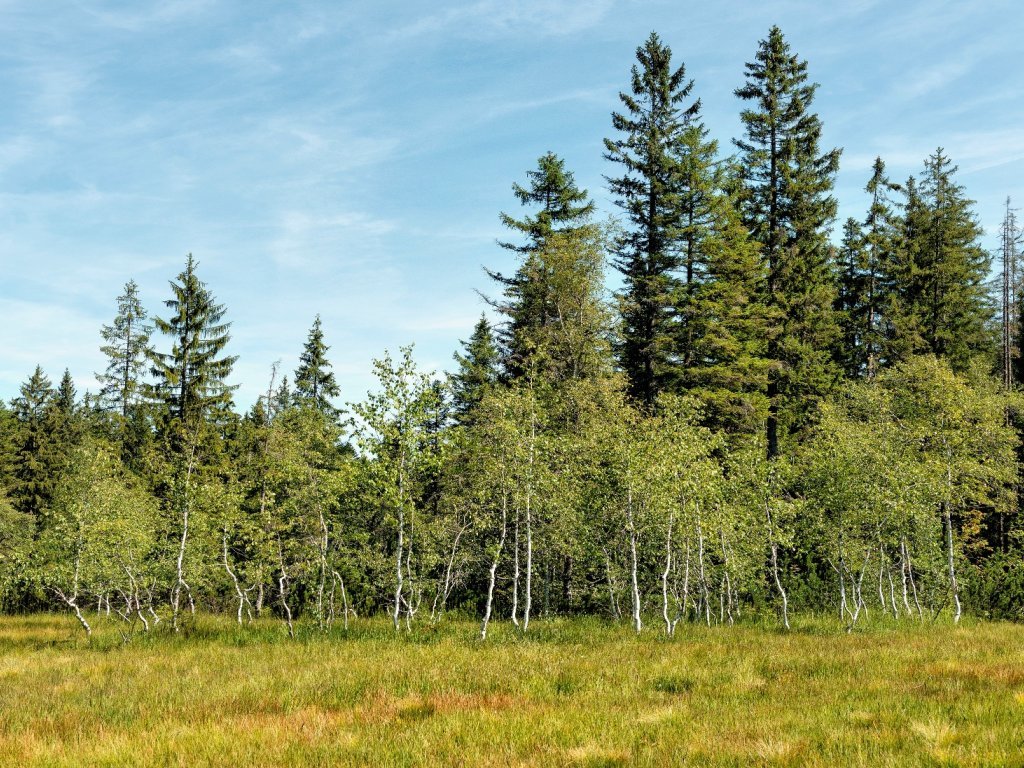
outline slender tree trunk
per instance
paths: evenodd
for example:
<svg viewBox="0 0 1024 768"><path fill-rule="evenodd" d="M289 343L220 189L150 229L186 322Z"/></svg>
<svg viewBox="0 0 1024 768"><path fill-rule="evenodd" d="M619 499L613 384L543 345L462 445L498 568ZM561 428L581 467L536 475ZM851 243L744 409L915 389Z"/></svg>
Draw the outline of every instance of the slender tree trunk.
<svg viewBox="0 0 1024 768"><path fill-rule="evenodd" d="M734 624L733 609L733 603L732 584L730 574L728 551L725 538L724 529L720 525L720 536L723 561L724 583L727 598L725 602L726 614L730 626Z"/></svg>
<svg viewBox="0 0 1024 768"><path fill-rule="evenodd" d="M682 612L684 617L688 609L689 597L690 567L690 545L687 539L685 547L685 557L684 574L682 598Z"/></svg>
<svg viewBox="0 0 1024 768"><path fill-rule="evenodd" d="M493 597L496 580L496 574L500 559L507 535L507 495L504 495L502 501L502 517L500 538L489 571L489 579L485 609L481 629L481 641L486 640L488 626L492 611Z"/></svg>
<svg viewBox="0 0 1024 768"><path fill-rule="evenodd" d="M53 588L53 592L74 611L76 617L86 634L87 638L91 639L91 627L85 618L78 604L79 579L81 559L81 552L83 544L80 536L76 545L76 551L72 583L72 594L69 596L58 588Z"/></svg>
<svg viewBox="0 0 1024 768"><path fill-rule="evenodd" d="M961 613L962 609L959 594L959 587L956 574L954 555L955 554L950 507L949 503L943 502L944 526L946 530L948 571L954 607L954 623L958 623L961 617Z"/></svg>
<svg viewBox="0 0 1024 768"><path fill-rule="evenodd" d="M525 588L522 629L523 633L527 631L531 613L532 603L533 547L532 527L533 498L536 456L537 428L537 417L532 406L530 412L530 429L525 507L526 543L526 563Z"/></svg>
<svg viewBox="0 0 1024 768"><path fill-rule="evenodd" d="M198 426L196 426L191 442L187 464L184 487L182 491L182 529L178 553L176 561L176 582L172 592L172 627L175 633L179 631L179 614L182 589L187 590L190 604L194 615L194 604L190 589L184 578L184 564L188 540L191 505L190 492L191 478L193 473L198 439Z"/></svg>
<svg viewBox="0 0 1024 768"><path fill-rule="evenodd" d="M773 579L780 596L782 602L781 611L784 627L788 630L790 626L788 618L788 600L787 595L781 581L778 560L778 550L774 535L774 528L769 503L766 499L765 507L767 522Z"/></svg>
<svg viewBox="0 0 1024 768"><path fill-rule="evenodd" d="M518 602L520 586L520 539L519 535L520 517L520 512L517 504L515 512L514 531L514 557L511 612L511 620L514 626L519 627L520 625L518 615Z"/></svg>
<svg viewBox="0 0 1024 768"><path fill-rule="evenodd" d="M329 569L328 564L329 538L329 528L319 494L319 479L314 471L310 468L309 477L313 490L318 519L319 530L318 545L318 564L319 568L317 590L317 621L321 629L327 628L330 622L325 620L324 599Z"/></svg>
<svg viewBox="0 0 1024 768"><path fill-rule="evenodd" d="M959 587L955 567L955 557L951 505L949 501L942 502L944 521L946 530L948 566L950 585L954 606L954 623L958 623L961 617L962 610L959 592ZM946 476L947 490L950 497L952 496L952 460L950 448L943 439L946 449Z"/></svg>
<svg viewBox="0 0 1024 768"><path fill-rule="evenodd" d="M228 530L226 524L223 529L222 543L223 563L226 571L232 580L233 585L238 599L237 618L237 624L242 625L243 608L248 599L245 593L241 588L236 574L229 564L228 539Z"/></svg>
<svg viewBox="0 0 1024 768"><path fill-rule="evenodd" d="M695 502L696 516L696 525L698 537L698 560L700 584L706 624L709 628L711 624L710 611L710 595L708 587L704 562L704 542L702 530L700 508L699 503Z"/></svg>
<svg viewBox="0 0 1024 768"><path fill-rule="evenodd" d="M452 576L455 557L456 559L460 539L469 526L468 522L459 528L456 534L450 555L447 561L442 589L436 594L431 612L431 618L432 622L439 621L441 616L445 610L447 599L452 588Z"/></svg>
<svg viewBox="0 0 1024 768"><path fill-rule="evenodd" d="M674 626L669 615L669 595L668 580L672 565L672 529L674 518L674 510L669 517L666 536L666 553L665 566L662 575L663 615L666 627L666 636L673 636Z"/></svg>
<svg viewBox="0 0 1024 768"><path fill-rule="evenodd" d="M294 639L294 631L292 611L288 602L288 584L289 578L285 566L283 555L283 548L279 537L278 542L280 571L278 580L279 588L279 593L283 610L285 614L289 638Z"/></svg>
<svg viewBox="0 0 1024 768"><path fill-rule="evenodd" d="M334 569L333 574L335 582L339 584L343 603L343 627L346 632L349 626L348 622L349 612L349 608L344 580L338 571Z"/></svg>
<svg viewBox="0 0 1024 768"><path fill-rule="evenodd" d="M642 624L640 608L640 596L638 582L638 568L637 533L635 525L632 492L631 487L627 493L627 516L630 551L630 570L632 594L632 600L633 622L635 630L639 635L642 628Z"/></svg>
<svg viewBox="0 0 1024 768"><path fill-rule="evenodd" d="M400 628L400 615L403 596L403 559L404 537L404 460L400 460L399 477L399 498L396 512L397 516L396 549L395 562L396 584L392 614L394 630L397 632Z"/></svg>

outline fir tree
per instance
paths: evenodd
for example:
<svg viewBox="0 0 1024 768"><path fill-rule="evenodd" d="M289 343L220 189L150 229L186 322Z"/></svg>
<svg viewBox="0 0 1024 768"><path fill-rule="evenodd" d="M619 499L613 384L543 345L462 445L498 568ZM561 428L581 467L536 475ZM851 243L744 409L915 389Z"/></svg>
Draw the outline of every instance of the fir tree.
<svg viewBox="0 0 1024 768"><path fill-rule="evenodd" d="M75 416L77 404L77 392L70 371L66 368L57 389L54 397L53 404L58 414L65 419L71 419Z"/></svg>
<svg viewBox="0 0 1024 768"><path fill-rule="evenodd" d="M566 169L564 161L551 151L539 158L537 169L527 172L529 188L514 182L512 191L522 206L539 206L537 213L517 219L504 212L500 214L502 224L525 237L526 242L521 244L506 242L499 243L503 248L526 254L540 249L552 233L570 231L585 225L594 211L594 203L588 200L587 191L578 188L572 173Z"/></svg>
<svg viewBox="0 0 1024 768"><path fill-rule="evenodd" d="M331 399L338 397L340 392L326 354L330 347L324 343L320 316L317 315L311 328L299 360L299 366L295 373L294 383L296 400L311 407L332 419L338 415L338 409L332 405Z"/></svg>
<svg viewBox="0 0 1024 768"><path fill-rule="evenodd" d="M847 218L843 228L843 236L835 266L836 270L837 293L834 305L840 330L836 346L835 357L847 377L854 378L863 376L866 370L865 361L866 356L865 343L866 329L862 317L865 295L865 284L863 270L865 246L864 237L859 224L854 218Z"/></svg>
<svg viewBox="0 0 1024 768"><path fill-rule="evenodd" d="M1022 295L1021 286L1021 256L1019 248L1024 236L1018 223L1016 210L1011 207L1011 198L1006 199L1004 217L1000 227L1000 241L1001 322L1002 338L1000 359L1003 384L1005 390L1013 390L1021 379L1021 322L1022 316L1020 309Z"/></svg>
<svg viewBox="0 0 1024 768"><path fill-rule="evenodd" d="M859 313L864 339L864 367L867 378L874 378L880 364L884 362L883 353L886 334L886 310L891 304L891 298L894 285L892 272L898 233L897 220L888 194L901 191L901 186L890 181L885 172L885 165L881 158L877 157L873 166L873 175L864 189L871 195L871 204L863 227L865 260L862 272L863 297Z"/></svg>
<svg viewBox="0 0 1024 768"><path fill-rule="evenodd" d="M919 191L917 179L911 175L903 186L902 215L898 223L898 234L890 270L891 290L887 305L887 318L884 348L884 354L887 359L894 362L907 361L912 355L923 352L927 348L924 340L923 317L921 310L926 300L927 288L921 272L922 257L919 251L923 244L924 233L927 229L929 214Z"/></svg>
<svg viewBox="0 0 1024 768"><path fill-rule="evenodd" d="M451 377L451 386L454 413L459 423L468 423L472 421L472 412L484 397L498 382L500 354L496 345L492 328L486 316L482 314L468 341L461 342L464 351L455 353L454 358L459 368Z"/></svg>
<svg viewBox="0 0 1024 768"><path fill-rule="evenodd" d="M57 454L54 437L53 422L55 393L50 380L38 365L29 379L21 385L18 398L13 401L14 413L18 426L15 441L14 474L11 498L18 510L38 519L48 509L56 483L60 458Z"/></svg>
<svg viewBox="0 0 1024 768"><path fill-rule="evenodd" d="M747 82L734 93L751 105L740 113L747 137L735 142L740 151L746 191L743 203L744 220L761 247L768 271L765 303L776 312L782 325L769 341L768 357L773 361L767 387L769 410L766 424L768 456L779 455L780 423L785 430L798 427L813 403L834 381L836 373L830 354L837 330L833 309L835 291L829 261L828 231L836 213L836 200L830 195L841 151L832 150L819 154L821 120L810 109L817 85L807 82L807 63L792 53L778 26L771 29L767 40L761 42L754 61L745 66Z"/></svg>
<svg viewBox="0 0 1024 768"><path fill-rule="evenodd" d="M954 370L962 372L969 368L972 360L979 355L994 363L997 343L992 325L994 310L986 285L991 259L979 243L983 231L972 210L973 203L954 179L956 168L940 148L926 160L924 172L919 181L909 180L905 190L904 220L893 272L895 279L892 314L892 327L888 344L894 358L905 359L914 354L934 354L947 360Z"/></svg>
<svg viewBox="0 0 1024 768"><path fill-rule="evenodd" d="M873 379L881 365L887 362L884 351L894 278L895 250L898 233L897 221L888 194L902 189L888 180L882 158L876 158L871 178L864 189L871 197L870 208L862 225L850 218L846 223L837 266L837 297L836 304L841 330L836 358L848 377Z"/></svg>
<svg viewBox="0 0 1024 768"><path fill-rule="evenodd" d="M605 261L604 240L598 227L590 226L573 231L553 234L538 253L534 268L548 276L551 319L528 339L533 355L530 375L552 385L598 378L611 371L612 366L609 339L611 335L611 321L604 297L603 268Z"/></svg>
<svg viewBox="0 0 1024 768"><path fill-rule="evenodd" d="M138 285L130 280L124 287L124 293L118 297L118 313L111 325L104 325L100 331L106 344L100 348L109 361L105 372L96 376L101 385L100 398L109 407L118 411L126 420L132 408L139 403L144 376L151 353L149 342L152 330L138 295Z"/></svg>
<svg viewBox="0 0 1024 768"><path fill-rule="evenodd" d="M524 236L524 243L499 242L502 247L516 253L521 260L514 275L508 277L496 271L487 270L489 276L502 286L502 298L490 304L508 319L498 333L504 351L504 368L511 378L519 377L526 370L531 352L530 340L538 330L552 321L550 297L551 276L542 268L538 255L553 234L576 232L587 225L594 209L586 191L577 187L572 173L566 169L564 160L549 152L538 159L538 168L527 172L529 187L513 184L513 192L523 206L540 206L536 214L528 214L520 220L501 212L501 221L508 228Z"/></svg>
<svg viewBox="0 0 1024 768"><path fill-rule="evenodd" d="M694 288L690 304L692 342L689 362L682 371L683 386L690 393L700 398L705 407L704 421L707 426L723 430L728 434L750 434L763 423L767 411L766 390L769 364L766 355L774 318L763 302L766 275L757 244L750 239L728 194L722 192L715 198L715 217L702 245L706 258L704 279Z"/></svg>
<svg viewBox="0 0 1024 768"><path fill-rule="evenodd" d="M681 158L685 135L699 112L700 101L684 106L693 88L693 81L686 78L684 65L672 70L671 51L654 32L635 53L639 64L632 67L631 93L619 93L627 114L612 112L612 125L624 138L605 140L605 158L624 167L624 175L608 179L610 190L628 217L630 228L617 245L616 268L623 274L625 286L619 301L623 325L619 352L620 362L628 377L630 394L649 407L675 374L675 352L678 340L676 309L679 281L676 271L686 262L681 250L683 220L683 196L687 189L687 170ZM689 134L691 146L702 135L699 128Z"/></svg>
<svg viewBox="0 0 1024 768"><path fill-rule="evenodd" d="M990 323L994 312L985 286L992 260L980 243L983 231L972 210L973 202L965 196L963 187L954 181L953 175L958 170L940 148L926 160L921 189L929 214L921 246L915 249L920 257L919 272L925 280L924 340L931 352L947 359L955 371L967 370L972 358L979 354L991 355L994 349Z"/></svg>
<svg viewBox="0 0 1024 768"><path fill-rule="evenodd" d="M171 285L173 298L163 302L173 313L169 320L155 318L157 330L173 339L170 353L155 352L150 356L153 363L152 374L157 379L153 391L156 400L164 408L166 417L191 427L212 415L222 413L230 406L233 387L225 383L238 357L221 355L229 340L230 323L222 322L225 311L196 273L196 262L189 253L185 269Z"/></svg>

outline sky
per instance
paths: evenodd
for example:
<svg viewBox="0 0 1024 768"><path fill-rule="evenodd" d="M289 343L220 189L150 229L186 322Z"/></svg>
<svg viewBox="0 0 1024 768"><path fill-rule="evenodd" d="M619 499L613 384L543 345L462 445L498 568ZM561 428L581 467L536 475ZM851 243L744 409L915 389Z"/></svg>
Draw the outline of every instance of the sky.
<svg viewBox="0 0 1024 768"><path fill-rule="evenodd" d="M753 1L510 0L333 2L309 0L0 0L0 399L10 400L38 363L55 382L67 366L81 392L97 389L95 373L104 369L99 328L112 320L125 282L136 280L147 311L167 318L163 303L189 252L199 261L198 273L228 312L238 406L247 408L265 387L274 361L290 374L315 316L319 312L344 401L361 400L372 385L371 360L410 342L423 369L443 371L496 291L483 267L510 272L515 262L495 242L505 237L498 212L522 213L511 189L547 150L560 154L606 218L616 210L603 177L617 172L601 156L620 91L627 89L636 48L655 30L694 80L705 123L726 154L741 131L735 88L743 84L743 67L776 23L820 87L814 105L824 124L823 148L844 148L836 189L842 219L863 216L872 160L882 155L894 181L919 172L926 156L942 145L955 163L992 249L1007 195L1024 202L1024 85L1018 51L1024 28L1024 5L1017 0Z"/></svg>

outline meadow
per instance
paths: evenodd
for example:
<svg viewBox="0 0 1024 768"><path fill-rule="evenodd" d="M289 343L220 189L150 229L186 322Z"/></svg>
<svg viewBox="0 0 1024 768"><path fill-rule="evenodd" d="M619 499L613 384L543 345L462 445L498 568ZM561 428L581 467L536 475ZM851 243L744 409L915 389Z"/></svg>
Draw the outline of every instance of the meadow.
<svg viewBox="0 0 1024 768"><path fill-rule="evenodd" d="M0 618L0 764L24 766L81 765L296 765L676 765L727 766L770 765L1024 765L1024 626L1000 623L870 626L848 635L826 619L798 616L790 633L760 623L714 628L680 625L674 638L666 640L653 625L637 638L628 626L588 619L537 621L526 638L496 622L486 643L476 640L476 625L464 620L419 626L397 636L383 620L361 619L323 634L301 624L293 641L272 621L239 628L225 618L202 615L177 636L163 629L124 640L117 624L101 622L88 642L71 619L61 614Z"/></svg>

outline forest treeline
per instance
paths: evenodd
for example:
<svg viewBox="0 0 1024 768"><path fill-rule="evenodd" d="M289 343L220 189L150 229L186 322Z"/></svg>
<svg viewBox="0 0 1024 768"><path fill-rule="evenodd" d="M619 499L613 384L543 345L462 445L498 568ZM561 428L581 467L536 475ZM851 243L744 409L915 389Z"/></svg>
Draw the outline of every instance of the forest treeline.
<svg viewBox="0 0 1024 768"><path fill-rule="evenodd" d="M230 611L241 624L263 613L324 628L359 615L387 612L397 629L457 611L489 621L510 620L525 633L534 617L586 612L674 630L679 621L713 624L773 612L787 628L792 610L829 612L851 628L867 614L924 622L944 614L1024 618L1019 475L1022 430L1018 226L1008 202L996 280L972 204L942 149L928 156L919 174L896 183L880 158L865 172L866 210L831 240L838 208L832 191L841 151L824 148L807 65L773 27L744 71L737 94L744 130L728 153L705 128L693 81L655 33L639 49L605 144L607 184L622 213L611 223L596 222L594 204L557 155L546 153L513 190L521 208L501 215L516 266L511 275L490 271L493 325L484 315L455 356L455 372L441 380L419 370L408 347L374 362L377 387L360 402L343 403L319 318L312 325L295 372L270 371L265 393L244 415L234 410L229 322L191 255L155 317L144 308L135 282L127 283L101 339L108 363L98 392L80 397L68 372L55 384L37 367L0 418L0 598L6 611L68 609L89 633L93 615L121 617L130 630L183 625L196 610ZM608 299L605 265L621 274L621 288Z"/></svg>

